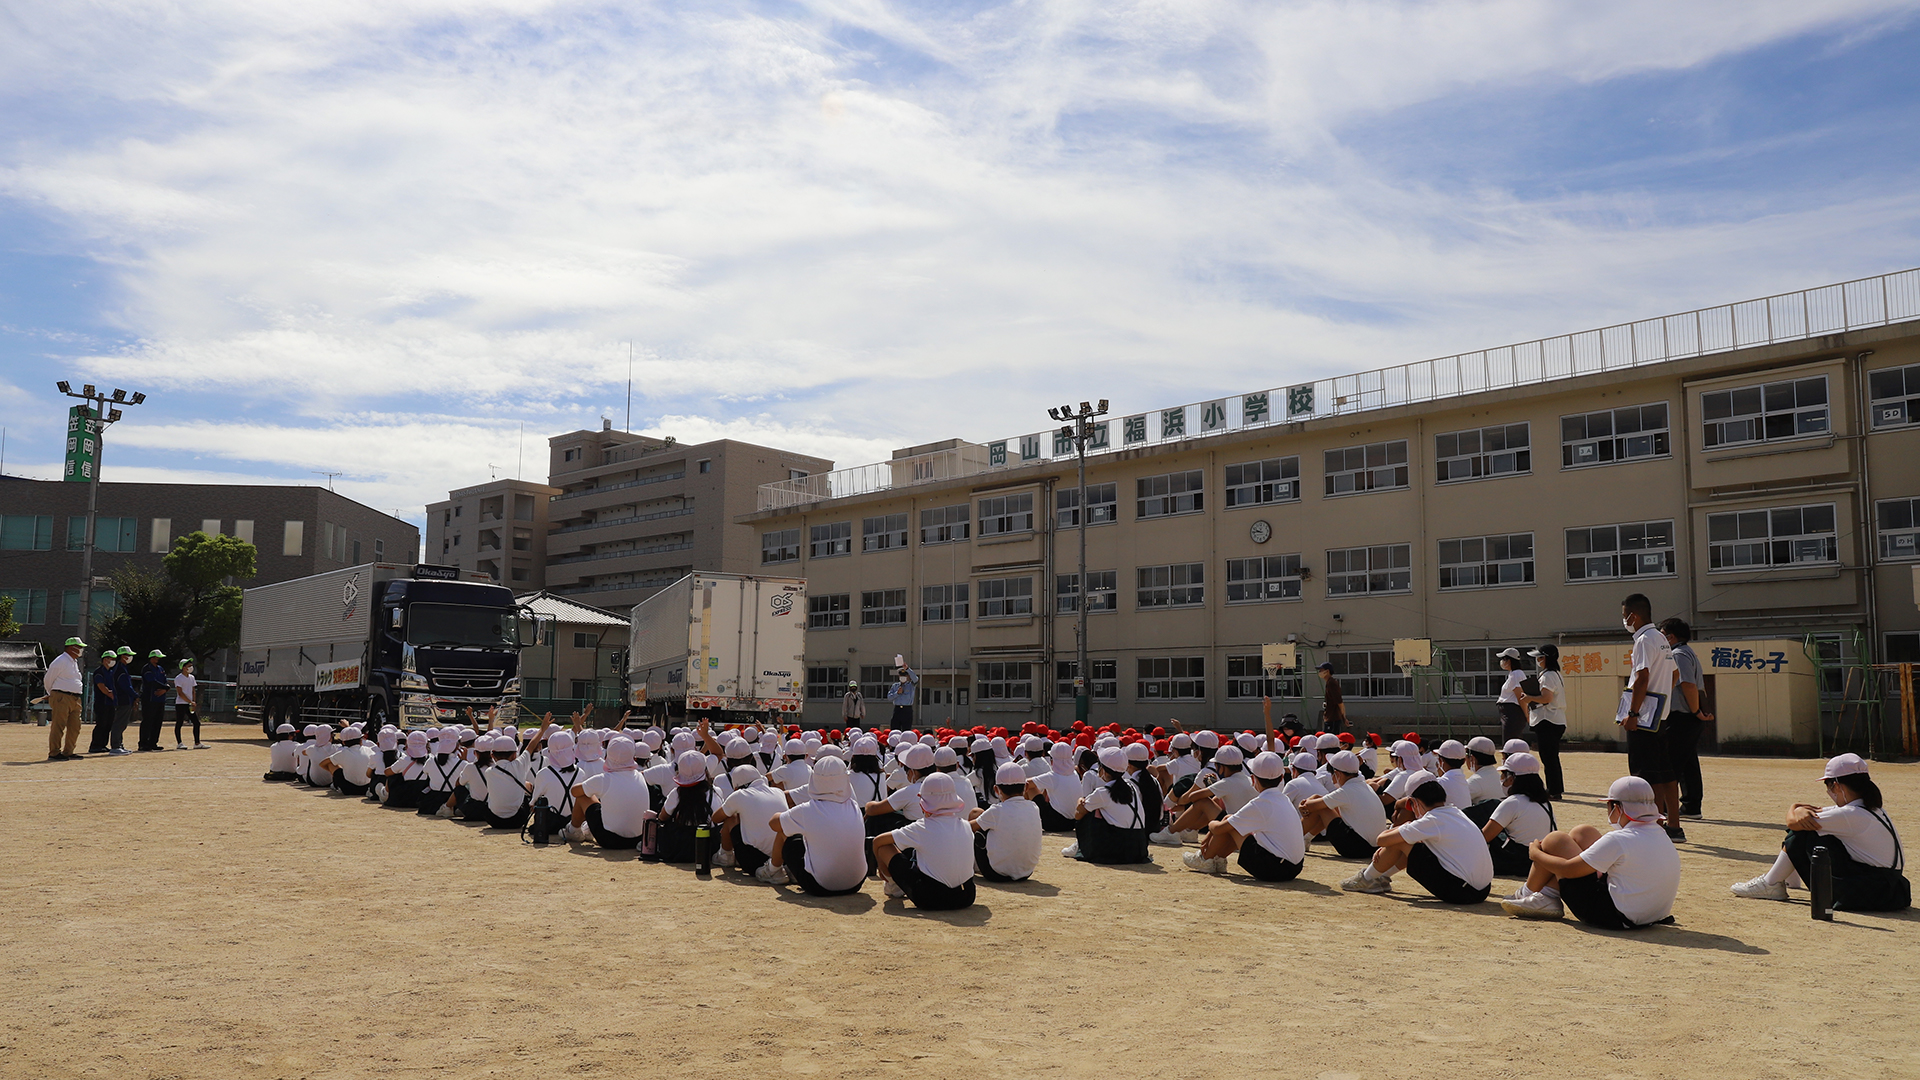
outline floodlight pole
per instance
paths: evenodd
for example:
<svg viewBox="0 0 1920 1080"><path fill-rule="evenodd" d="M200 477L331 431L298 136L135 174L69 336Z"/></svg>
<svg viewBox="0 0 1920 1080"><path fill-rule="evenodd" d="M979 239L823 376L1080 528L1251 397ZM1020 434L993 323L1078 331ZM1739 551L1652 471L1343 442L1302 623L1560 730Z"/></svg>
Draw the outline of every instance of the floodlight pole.
<svg viewBox="0 0 1920 1080"><path fill-rule="evenodd" d="M1072 421L1061 429L1061 434L1072 439L1075 445L1078 469L1077 524L1079 553L1078 564L1078 590L1077 655L1075 689L1075 719L1084 722L1089 719L1091 690L1088 651L1088 622L1090 589L1087 574L1087 536L1088 515L1086 473L1086 446L1091 437L1093 419L1107 412L1108 402L1102 399L1097 407L1083 401L1077 412L1065 406L1049 410L1049 416L1058 421Z"/></svg>
<svg viewBox="0 0 1920 1080"><path fill-rule="evenodd" d="M76 636L84 640L90 632L91 598L93 583L93 558L96 546L97 499L104 449L104 430L121 417L118 407L109 410L109 405L136 405L145 402L144 394L134 393L129 400L124 391L116 390L112 397L89 384L76 394L64 381L58 387L64 395L86 402L84 425L81 436L93 438L91 475L88 479L89 494L83 548L83 562ZM90 701L92 695L83 695L83 704Z"/></svg>

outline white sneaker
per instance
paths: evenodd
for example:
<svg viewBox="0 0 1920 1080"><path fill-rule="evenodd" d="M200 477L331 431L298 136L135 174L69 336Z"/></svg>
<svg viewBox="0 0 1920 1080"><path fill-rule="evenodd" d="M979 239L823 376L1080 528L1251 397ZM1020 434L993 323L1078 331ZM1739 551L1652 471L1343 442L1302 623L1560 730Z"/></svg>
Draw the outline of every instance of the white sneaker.
<svg viewBox="0 0 1920 1080"><path fill-rule="evenodd" d="M723 849L715 853L712 864L717 867L733 867L737 865L737 857L733 851Z"/></svg>
<svg viewBox="0 0 1920 1080"><path fill-rule="evenodd" d="M1223 857L1206 858L1198 851L1190 851L1183 854L1182 861L1188 869L1196 872L1216 875L1225 873L1227 860Z"/></svg>
<svg viewBox="0 0 1920 1080"><path fill-rule="evenodd" d="M1185 842L1180 835L1167 831L1158 831L1150 834L1149 839L1151 843L1162 846L1177 847L1184 846Z"/></svg>
<svg viewBox="0 0 1920 1080"><path fill-rule="evenodd" d="M1524 885L1512 893L1499 898L1498 902L1504 902L1510 900L1520 900L1529 894L1527 889Z"/></svg>
<svg viewBox="0 0 1920 1080"><path fill-rule="evenodd" d="M1062 856L1069 859L1078 859L1080 856L1080 850L1077 842L1063 848L1061 851Z"/></svg>
<svg viewBox="0 0 1920 1080"><path fill-rule="evenodd" d="M895 881L889 879L885 881L883 891L885 895L890 898L905 898L907 894Z"/></svg>
<svg viewBox="0 0 1920 1080"><path fill-rule="evenodd" d="M192 749L208 749L212 746L203 742L198 742L193 745ZM183 744L182 749L186 748Z"/></svg>
<svg viewBox="0 0 1920 1080"><path fill-rule="evenodd" d="M109 756L125 756L133 753L123 747L118 748L113 748L108 751Z"/></svg>
<svg viewBox="0 0 1920 1080"><path fill-rule="evenodd" d="M1743 898L1782 901L1788 900L1788 890L1785 883L1768 883L1763 876L1731 885L1730 890L1734 896Z"/></svg>
<svg viewBox="0 0 1920 1080"><path fill-rule="evenodd" d="M584 825L578 826L567 825L563 827L561 834L564 841L575 843L580 843L589 838L590 832Z"/></svg>
<svg viewBox="0 0 1920 1080"><path fill-rule="evenodd" d="M1553 919L1563 918L1564 906L1559 898L1548 895L1544 892L1533 892L1522 898L1502 901L1501 906L1508 915L1522 918Z"/></svg>
<svg viewBox="0 0 1920 1080"><path fill-rule="evenodd" d="M435 813L436 818L449 819L455 817L455 811L449 806L441 806Z"/></svg>
<svg viewBox="0 0 1920 1080"><path fill-rule="evenodd" d="M188 745L183 742L177 744L176 749L183 751L189 749Z"/></svg>
<svg viewBox="0 0 1920 1080"><path fill-rule="evenodd" d="M762 864L756 871L754 875L757 880L772 885L784 885L789 883L790 878L784 866L776 867L771 862Z"/></svg>
<svg viewBox="0 0 1920 1080"><path fill-rule="evenodd" d="M1201 835L1198 830L1191 830L1176 834L1180 839L1183 844L1199 844Z"/></svg>
<svg viewBox="0 0 1920 1080"><path fill-rule="evenodd" d="M1345 891L1373 894L1382 894L1391 891L1391 878L1386 876L1371 878L1367 877L1364 870L1340 882L1340 888Z"/></svg>

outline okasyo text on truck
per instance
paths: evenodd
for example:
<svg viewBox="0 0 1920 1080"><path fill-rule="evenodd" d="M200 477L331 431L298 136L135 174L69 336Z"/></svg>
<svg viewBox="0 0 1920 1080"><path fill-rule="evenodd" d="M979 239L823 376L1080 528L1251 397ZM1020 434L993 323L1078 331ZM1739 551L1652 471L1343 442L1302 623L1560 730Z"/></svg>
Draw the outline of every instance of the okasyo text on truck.
<svg viewBox="0 0 1920 1080"><path fill-rule="evenodd" d="M797 716L803 704L805 679L804 659L807 610L804 579L698 572L682 578L632 609L629 653L628 703L662 721L694 712L730 722Z"/></svg>
<svg viewBox="0 0 1920 1080"><path fill-rule="evenodd" d="M479 714L494 706L517 707L521 691L519 667L523 622L531 619L509 590L480 575L451 567L373 563L248 589L243 593L238 689L243 710L258 709L262 728L269 733L281 722L346 720L419 729L452 721L470 708Z"/></svg>

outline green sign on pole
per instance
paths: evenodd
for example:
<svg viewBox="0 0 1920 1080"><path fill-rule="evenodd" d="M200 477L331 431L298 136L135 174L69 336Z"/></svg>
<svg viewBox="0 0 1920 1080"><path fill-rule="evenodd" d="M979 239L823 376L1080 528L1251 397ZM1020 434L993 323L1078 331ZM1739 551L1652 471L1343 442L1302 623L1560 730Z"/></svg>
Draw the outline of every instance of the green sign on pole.
<svg viewBox="0 0 1920 1080"><path fill-rule="evenodd" d="M99 457L102 424L87 405L70 407L63 480L89 483L94 479Z"/></svg>

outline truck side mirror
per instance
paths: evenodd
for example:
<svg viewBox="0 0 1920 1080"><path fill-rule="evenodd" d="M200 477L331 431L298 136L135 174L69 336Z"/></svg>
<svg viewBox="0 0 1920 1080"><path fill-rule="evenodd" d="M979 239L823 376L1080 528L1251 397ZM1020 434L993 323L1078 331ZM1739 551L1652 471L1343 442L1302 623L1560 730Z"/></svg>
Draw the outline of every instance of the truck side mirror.
<svg viewBox="0 0 1920 1080"><path fill-rule="evenodd" d="M524 647L539 645L538 624L537 620L522 617L517 620L516 628L518 636L518 643Z"/></svg>
<svg viewBox="0 0 1920 1080"><path fill-rule="evenodd" d="M391 629L397 632L403 629L404 623L404 609L397 606L390 609L390 625Z"/></svg>

